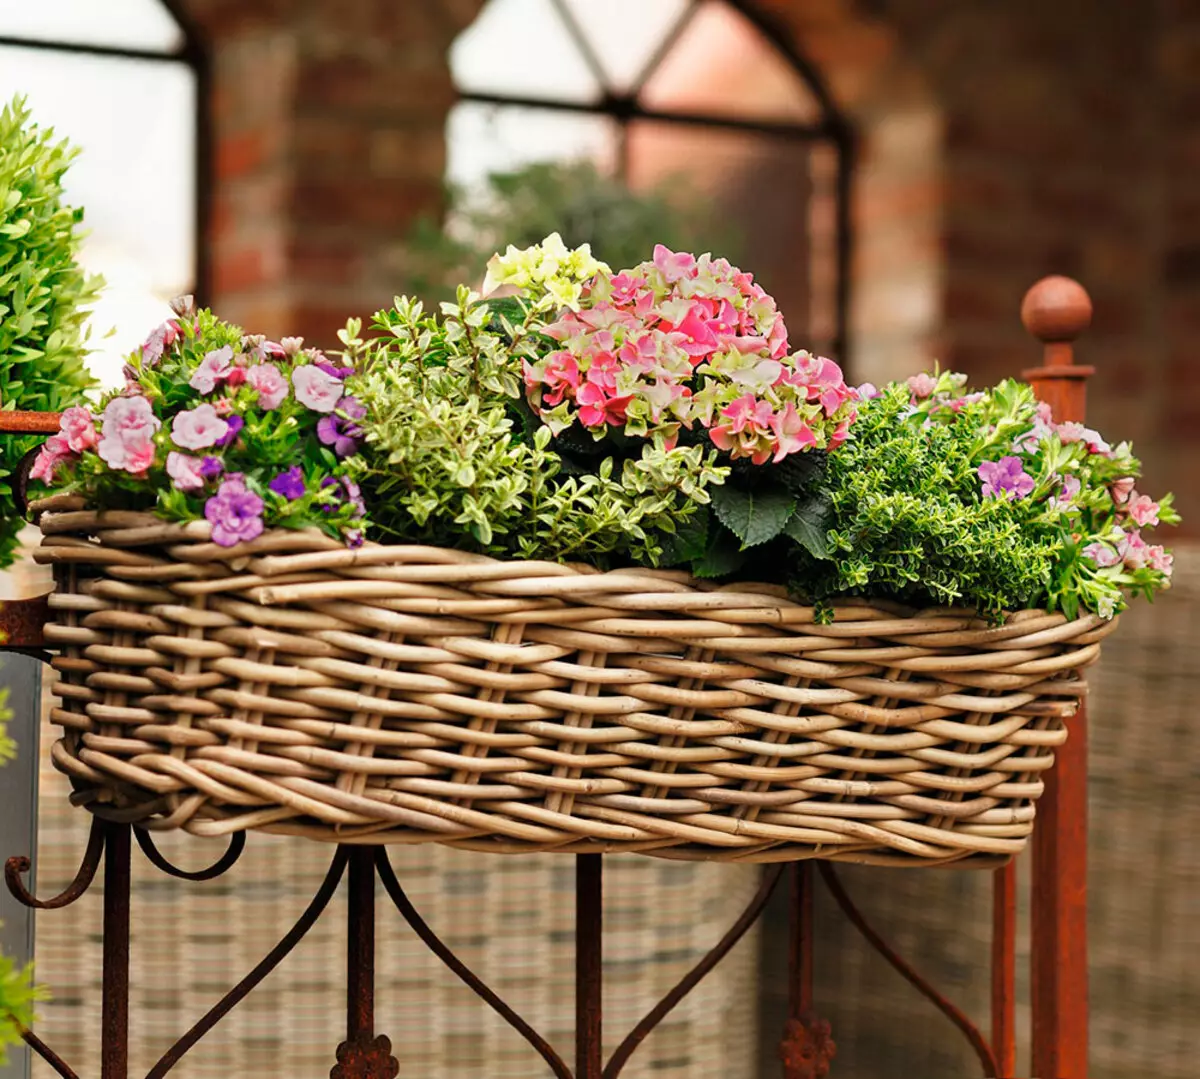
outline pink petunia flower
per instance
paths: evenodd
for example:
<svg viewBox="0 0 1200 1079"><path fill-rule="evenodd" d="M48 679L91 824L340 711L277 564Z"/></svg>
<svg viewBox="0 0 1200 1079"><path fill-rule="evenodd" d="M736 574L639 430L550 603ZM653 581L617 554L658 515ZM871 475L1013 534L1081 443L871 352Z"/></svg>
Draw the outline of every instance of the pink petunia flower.
<svg viewBox="0 0 1200 1079"><path fill-rule="evenodd" d="M1136 523L1140 527L1156 526L1159 522L1159 505L1148 496L1132 492L1126 508L1130 516Z"/></svg>
<svg viewBox="0 0 1200 1079"><path fill-rule="evenodd" d="M179 413L173 418L171 437L176 444L186 449L197 450L213 446L228 433L229 423L219 415L211 404L204 403L193 409Z"/></svg>
<svg viewBox="0 0 1200 1079"><path fill-rule="evenodd" d="M98 439L94 418L88 410L77 406L66 408L60 419L60 431L71 451L78 454L97 445Z"/></svg>
<svg viewBox="0 0 1200 1079"><path fill-rule="evenodd" d="M154 462L154 436L161 426L161 422L154 414L149 401L143 396L123 396L112 399L105 408L97 452L109 467L134 473L145 471Z"/></svg>
<svg viewBox="0 0 1200 1079"><path fill-rule="evenodd" d="M64 461L71 460L73 456L65 436L61 434L52 436L43 444L39 453L29 474L30 479L48 484L52 483L58 468Z"/></svg>
<svg viewBox="0 0 1200 1079"><path fill-rule="evenodd" d="M936 380L927 373L920 373L907 379L907 383L915 398L923 399L932 395L936 387Z"/></svg>
<svg viewBox="0 0 1200 1079"><path fill-rule="evenodd" d="M1099 542L1093 542L1083 548L1082 553L1096 565L1102 568L1110 567L1118 564L1121 560L1116 550L1107 544Z"/></svg>
<svg viewBox="0 0 1200 1079"><path fill-rule="evenodd" d="M204 462L201 458L172 451L167 455L166 469L176 488L183 490L197 489L204 486L205 479L202 469Z"/></svg>
<svg viewBox="0 0 1200 1079"><path fill-rule="evenodd" d="M217 385L230 376L233 353L232 346L227 345L219 349L208 352L189 379L189 386L205 394L213 392Z"/></svg>
<svg viewBox="0 0 1200 1079"><path fill-rule="evenodd" d="M1110 494L1115 505L1121 506L1126 503L1134 492L1136 479L1130 475L1113 481L1109 488Z"/></svg>
<svg viewBox="0 0 1200 1079"><path fill-rule="evenodd" d="M168 320L155 329L146 340L141 349L143 362L149 366L154 366L160 361L162 356L174 343L178 339L180 331L178 320Z"/></svg>
<svg viewBox="0 0 1200 1079"><path fill-rule="evenodd" d="M330 413L335 409L344 392L344 388L342 380L328 373L315 364L297 367L292 374L293 389L297 400L311 410L323 413Z"/></svg>
<svg viewBox="0 0 1200 1079"><path fill-rule="evenodd" d="M1164 574L1168 578L1172 575L1173 567L1173 555L1159 545L1152 545L1147 548L1147 559L1150 566Z"/></svg>
<svg viewBox="0 0 1200 1079"><path fill-rule="evenodd" d="M267 411L275 409L286 399L288 392L288 384L286 378L275 364L265 363L252 366L246 372L247 384L258 393L258 406Z"/></svg>

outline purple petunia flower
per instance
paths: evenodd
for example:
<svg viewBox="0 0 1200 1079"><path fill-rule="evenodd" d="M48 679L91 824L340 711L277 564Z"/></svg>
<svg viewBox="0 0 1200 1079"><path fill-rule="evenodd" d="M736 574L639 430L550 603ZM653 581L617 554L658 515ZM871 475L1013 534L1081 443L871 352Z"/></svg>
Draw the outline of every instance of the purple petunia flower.
<svg viewBox="0 0 1200 1079"><path fill-rule="evenodd" d="M334 378L344 380L354 373L354 367L338 367L325 360L315 362L315 366Z"/></svg>
<svg viewBox="0 0 1200 1079"><path fill-rule="evenodd" d="M1013 456L1006 456L995 462L985 461L979 466L977 471L983 482L981 493L984 498L1007 497L1011 500L1027 497L1034 490L1034 479L1024 472L1020 458Z"/></svg>
<svg viewBox="0 0 1200 1079"><path fill-rule="evenodd" d="M354 396L346 395L338 402L337 413L324 416L318 421L317 428L318 437L322 443L332 446L336 455L340 457L347 457L358 449L357 439L364 433L355 421L365 415L365 408Z"/></svg>
<svg viewBox="0 0 1200 1079"><path fill-rule="evenodd" d="M359 486L352 480L347 477L326 477L320 484L321 489L329 493L330 501L320 505L320 509L326 513L331 513L343 503L348 501L354 508L353 518L357 519L365 516L366 510ZM341 488L336 490L330 488Z"/></svg>
<svg viewBox="0 0 1200 1079"><path fill-rule="evenodd" d="M278 474L268 485L270 490L290 500L298 499L305 494L305 484L303 475L299 466L293 466L285 471Z"/></svg>
<svg viewBox="0 0 1200 1079"><path fill-rule="evenodd" d="M221 546L231 547L259 536L264 531L263 499L246 488L243 478L238 474L226 479L215 494L205 503L205 516L212 526L212 541Z"/></svg>
<svg viewBox="0 0 1200 1079"><path fill-rule="evenodd" d="M211 456L205 456L202 461L199 470L201 476L208 478L212 478L221 474L224 467L223 461L219 458Z"/></svg>
<svg viewBox="0 0 1200 1079"><path fill-rule="evenodd" d="M238 434L244 426L245 421L241 416L235 415L231 415L226 420L227 428L226 433L216 440L215 445L221 447L227 446L235 440Z"/></svg>

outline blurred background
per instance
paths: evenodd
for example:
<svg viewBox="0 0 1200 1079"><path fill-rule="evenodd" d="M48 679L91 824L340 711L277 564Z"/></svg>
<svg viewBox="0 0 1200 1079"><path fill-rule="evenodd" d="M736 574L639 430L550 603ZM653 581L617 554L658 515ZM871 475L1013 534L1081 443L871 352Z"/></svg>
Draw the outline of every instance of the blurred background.
<svg viewBox="0 0 1200 1079"><path fill-rule="evenodd" d="M96 373L115 383L121 360L163 318L169 297L190 290L248 330L330 344L348 314L368 314L404 290L437 298L453 280L475 280L496 245L532 243L554 228L619 266L640 260L655 241L729 254L778 298L794 345L834 355L854 382L902 377L940 362L987 384L1036 363L1039 353L1016 317L1023 291L1046 272L1069 273L1088 287L1097 313L1079 355L1094 366L1088 418L1112 440L1133 439L1152 493L1173 489L1186 522L1176 537L1176 587L1152 608L1132 611L1093 680L1091 790L1092 1076L1191 1079L1200 1046L1200 725L1197 721L1200 625L1200 363L1200 6L1181 0L790 0L39 0L0 0L0 101L24 92L35 117L84 149L67 182L91 232L84 261L109 282L93 320ZM184 886L144 872L135 884L135 1062L149 1064L292 921L323 873L323 847L258 838L231 879ZM399 854L400 875L439 931L562 1048L570 1045L570 867L549 858L491 859L431 848ZM758 883L754 869L616 859L608 879L609 1034L629 1024L719 937ZM822 903L818 903L817 1009L834 1023L837 1079L975 1075L970 1049ZM627 1076L775 1077L783 1007L783 911L772 910L763 926L649 1041ZM401 1049L405 1075L523 1079L543 1074L532 1054L394 924L385 932L379 1025ZM195 1078L273 1072L286 1052L295 1075L324 1074L337 1037L342 942L335 919L171 1074ZM885 935L973 1016L986 1017L990 880L971 872L847 871L847 885ZM54 989L42 1032L88 1075L93 1073L99 1002L98 902L38 920L38 975ZM66 883L82 850L88 822L67 807L64 781L43 766L41 891ZM168 846L183 862L209 859L208 847L186 839ZM155 942L184 927L180 962L169 962Z"/></svg>

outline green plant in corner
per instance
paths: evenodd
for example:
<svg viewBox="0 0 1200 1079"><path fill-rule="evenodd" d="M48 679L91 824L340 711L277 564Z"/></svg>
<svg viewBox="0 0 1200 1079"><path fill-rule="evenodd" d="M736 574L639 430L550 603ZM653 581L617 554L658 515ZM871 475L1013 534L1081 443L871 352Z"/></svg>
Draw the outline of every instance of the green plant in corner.
<svg viewBox="0 0 1200 1079"><path fill-rule="evenodd" d="M33 1024L33 1004L44 995L33 983L30 967L21 968L9 957L0 954L0 1068L7 1062L7 1048L21 1043L22 1030ZM7 705L7 690L0 690L0 764L12 759L15 754L15 747L6 732L6 724L11 715Z"/></svg>
<svg viewBox="0 0 1200 1079"><path fill-rule="evenodd" d="M88 306L94 302L103 281L85 273L76 260L82 240L82 210L63 203L63 176L77 153L64 141L54 141L53 131L34 124L23 99L18 97L0 111L0 409L59 411L79 402L95 384L85 365ZM22 522L15 512L10 479L22 456L35 446L39 439L4 437L0 439L0 569L11 563Z"/></svg>

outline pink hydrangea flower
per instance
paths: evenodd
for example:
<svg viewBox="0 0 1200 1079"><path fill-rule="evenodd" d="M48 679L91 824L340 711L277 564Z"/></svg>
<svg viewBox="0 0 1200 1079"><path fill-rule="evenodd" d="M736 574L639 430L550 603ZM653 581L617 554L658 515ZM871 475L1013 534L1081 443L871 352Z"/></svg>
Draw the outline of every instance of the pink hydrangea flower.
<svg viewBox="0 0 1200 1079"><path fill-rule="evenodd" d="M212 526L212 541L218 545L228 547L257 538L265 530L262 516L264 505L262 498L247 489L243 477L235 474L222 482L216 493L205 503L205 517Z"/></svg>
<svg viewBox="0 0 1200 1079"><path fill-rule="evenodd" d="M88 410L77 406L66 408L60 419L60 431L71 451L78 454L97 445L98 439L94 418Z"/></svg>
<svg viewBox="0 0 1200 1079"><path fill-rule="evenodd" d="M153 440L162 423L154 414L149 401L143 396L121 396L110 401L104 410L101 434L97 447L98 454L111 468L136 473L144 472L153 462L155 453Z"/></svg>
<svg viewBox="0 0 1200 1079"><path fill-rule="evenodd" d="M1159 522L1159 505L1148 496L1132 492L1126 508L1130 516L1139 527L1156 526Z"/></svg>
<svg viewBox="0 0 1200 1079"><path fill-rule="evenodd" d="M581 386L577 394L576 399L580 406L579 413L580 422L589 427L597 427L607 425L620 426L626 421L628 405L632 399L631 395L619 396L611 396L601 387L594 383L588 382Z"/></svg>
<svg viewBox="0 0 1200 1079"><path fill-rule="evenodd" d="M176 488L183 490L197 489L204 486L205 478L202 471L203 459L174 451L170 451L167 456L166 469Z"/></svg>
<svg viewBox="0 0 1200 1079"><path fill-rule="evenodd" d="M232 346L227 345L219 349L208 352L203 358L200 364L190 377L189 386L205 394L213 392L217 385L229 377L233 355Z"/></svg>
<svg viewBox="0 0 1200 1079"><path fill-rule="evenodd" d="M220 416L211 404L204 403L191 410L183 411L175 415L172 425L171 437L178 446L186 449L197 450L213 446L226 435L229 429L229 423Z"/></svg>
<svg viewBox="0 0 1200 1079"><path fill-rule="evenodd" d="M48 484L52 483L57 469L64 461L72 459L73 455L64 434L50 436L42 446L29 475L30 479Z"/></svg>
<svg viewBox="0 0 1200 1079"><path fill-rule="evenodd" d="M330 413L335 409L344 392L342 380L328 373L315 364L311 364L298 367L292 372L292 383L297 400L311 410L323 413Z"/></svg>
<svg viewBox="0 0 1200 1079"><path fill-rule="evenodd" d="M1099 567L1104 568L1116 565L1121 559L1116 550L1107 544L1097 541L1085 546L1082 551L1083 555Z"/></svg>
<svg viewBox="0 0 1200 1079"><path fill-rule="evenodd" d="M258 406L264 410L270 411L278 407L286 399L288 392L288 384L286 378L275 364L265 363L252 366L245 372L248 385L258 393Z"/></svg>
<svg viewBox="0 0 1200 1079"><path fill-rule="evenodd" d="M788 402L782 411L772 416L770 425L776 437L777 448L773 459L776 464L789 454L807 449L817 444L817 439L810 426L799 414L792 403Z"/></svg>
<svg viewBox="0 0 1200 1079"><path fill-rule="evenodd" d="M683 252L673 252L662 244L657 244L653 252L653 263L668 283L674 283L694 275L696 268L696 261L693 255Z"/></svg>

